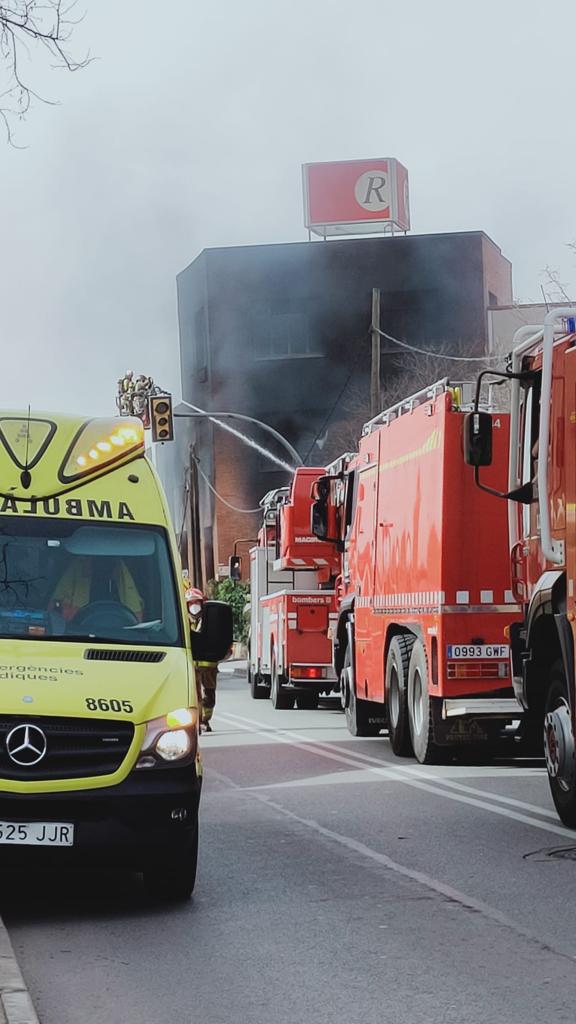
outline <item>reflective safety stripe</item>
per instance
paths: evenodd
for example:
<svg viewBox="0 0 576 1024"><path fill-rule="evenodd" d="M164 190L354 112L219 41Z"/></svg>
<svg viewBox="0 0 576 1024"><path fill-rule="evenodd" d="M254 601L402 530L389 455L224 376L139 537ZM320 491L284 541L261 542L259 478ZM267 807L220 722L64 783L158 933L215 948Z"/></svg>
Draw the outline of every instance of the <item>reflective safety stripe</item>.
<svg viewBox="0 0 576 1024"><path fill-rule="evenodd" d="M507 613L519 611L520 607L514 600L512 593L508 590L502 595L504 599L503 603L494 603L494 592L486 590L479 593L480 603L470 603L470 591L459 591L455 593L456 603L446 603L446 593L441 591L389 594L369 596L357 596L355 603L357 609L370 609L376 614L451 614L486 613L490 612Z"/></svg>

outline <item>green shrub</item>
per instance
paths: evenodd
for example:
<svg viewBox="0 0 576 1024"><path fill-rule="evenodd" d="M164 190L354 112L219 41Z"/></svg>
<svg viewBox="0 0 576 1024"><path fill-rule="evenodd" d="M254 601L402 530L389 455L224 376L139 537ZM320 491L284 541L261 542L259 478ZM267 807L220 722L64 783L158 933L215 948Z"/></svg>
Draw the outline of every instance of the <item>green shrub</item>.
<svg viewBox="0 0 576 1024"><path fill-rule="evenodd" d="M207 597L229 603L232 607L234 630L234 642L247 643L249 622L244 610L250 596L250 588L249 583L236 582L229 579L210 581L207 586Z"/></svg>

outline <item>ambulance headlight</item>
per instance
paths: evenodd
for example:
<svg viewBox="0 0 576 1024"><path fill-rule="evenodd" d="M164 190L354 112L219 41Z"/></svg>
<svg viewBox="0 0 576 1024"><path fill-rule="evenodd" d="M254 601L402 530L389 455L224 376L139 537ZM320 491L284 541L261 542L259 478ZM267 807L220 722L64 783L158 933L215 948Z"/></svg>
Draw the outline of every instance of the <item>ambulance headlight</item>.
<svg viewBox="0 0 576 1024"><path fill-rule="evenodd" d="M190 763L196 757L198 713L197 708L181 708L146 723L146 733L140 756L136 764L137 769L155 768L175 763L182 764Z"/></svg>
<svg viewBox="0 0 576 1024"><path fill-rule="evenodd" d="M156 751L165 761L176 761L181 759L189 754L191 749L191 735L184 729L176 729L162 734L156 744Z"/></svg>

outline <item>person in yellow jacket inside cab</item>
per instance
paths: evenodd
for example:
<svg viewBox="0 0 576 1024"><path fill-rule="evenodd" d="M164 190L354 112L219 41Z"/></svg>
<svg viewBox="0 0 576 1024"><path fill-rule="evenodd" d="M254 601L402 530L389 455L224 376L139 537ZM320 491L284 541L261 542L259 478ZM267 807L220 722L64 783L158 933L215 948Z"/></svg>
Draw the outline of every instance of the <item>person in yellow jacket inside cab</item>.
<svg viewBox="0 0 576 1024"><path fill-rule="evenodd" d="M122 560L118 560L101 574L99 580L95 568L94 559L87 557L77 557L72 560L61 577L52 595L50 606L61 614L66 622L72 621L78 612L95 600L106 598L118 601L132 612L138 622L143 621L144 603L131 572Z"/></svg>
<svg viewBox="0 0 576 1024"><path fill-rule="evenodd" d="M200 724L201 731L212 732L211 720L213 716L216 699L216 694L218 662L196 661L194 663L201 711ZM200 589L188 586L185 593L191 629L195 630L199 628L205 597Z"/></svg>

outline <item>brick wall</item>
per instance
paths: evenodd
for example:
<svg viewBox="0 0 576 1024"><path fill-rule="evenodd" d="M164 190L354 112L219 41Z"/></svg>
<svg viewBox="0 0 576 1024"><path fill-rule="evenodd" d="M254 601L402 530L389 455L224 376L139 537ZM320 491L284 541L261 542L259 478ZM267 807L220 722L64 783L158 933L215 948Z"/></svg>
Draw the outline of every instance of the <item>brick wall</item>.
<svg viewBox="0 0 576 1024"><path fill-rule="evenodd" d="M241 509L257 508L259 497L254 500L254 486L255 460L246 445L229 434L217 429L214 438L215 489L230 503ZM234 549L235 541L255 538L260 525L261 517L260 513L248 515L229 509L216 498L215 509L215 564L226 564ZM249 576L247 553L249 545L243 544L238 546L238 552L243 558L243 579Z"/></svg>

